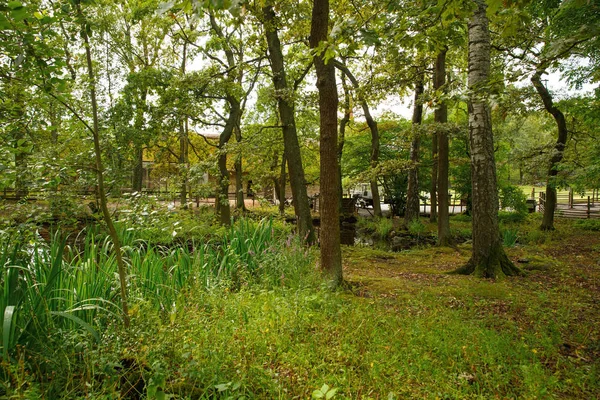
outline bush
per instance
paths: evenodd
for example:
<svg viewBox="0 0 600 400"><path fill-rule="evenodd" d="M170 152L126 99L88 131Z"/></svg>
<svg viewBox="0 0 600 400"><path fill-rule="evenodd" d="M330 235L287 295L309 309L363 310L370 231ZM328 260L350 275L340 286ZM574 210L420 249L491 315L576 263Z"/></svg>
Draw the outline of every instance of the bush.
<svg viewBox="0 0 600 400"><path fill-rule="evenodd" d="M524 221L526 219L527 215L526 213L515 212L509 211L499 211L498 216L499 222L512 223L520 223Z"/></svg>
<svg viewBox="0 0 600 400"><path fill-rule="evenodd" d="M499 195L500 205L502 209L510 209L514 210L517 214L527 214L528 210L526 202L527 198L523 192L520 187L508 184L499 187Z"/></svg>
<svg viewBox="0 0 600 400"><path fill-rule="evenodd" d="M501 233L503 240L503 245L506 247L514 247L519 237L518 232L519 234L518 229L510 228L506 228L508 229L503 229L502 228Z"/></svg>
<svg viewBox="0 0 600 400"><path fill-rule="evenodd" d="M585 230L596 231L600 231L600 220L588 219L584 220L580 220L576 221L575 225L579 228Z"/></svg>

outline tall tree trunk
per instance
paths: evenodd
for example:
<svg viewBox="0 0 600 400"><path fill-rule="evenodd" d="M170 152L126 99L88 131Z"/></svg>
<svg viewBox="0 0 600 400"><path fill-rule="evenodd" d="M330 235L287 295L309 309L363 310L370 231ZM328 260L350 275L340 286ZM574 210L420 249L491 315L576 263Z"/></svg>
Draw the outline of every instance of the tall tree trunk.
<svg viewBox="0 0 600 400"><path fill-rule="evenodd" d="M277 186L277 191L278 189L277 195L279 199L279 213L283 216L285 212L286 192L286 162L285 153L283 153L281 162L280 177L279 183Z"/></svg>
<svg viewBox="0 0 600 400"><path fill-rule="evenodd" d="M226 145L229 141L236 127L239 123L241 111L240 102L234 95L228 95L227 99L230 109L228 118L219 140L219 153L218 160L219 176L218 191L216 199L216 209L219 216L219 220L222 225L229 225L231 221L231 213L228 194L230 182L230 175L227 166L227 152Z"/></svg>
<svg viewBox="0 0 600 400"><path fill-rule="evenodd" d="M490 35L486 13L486 5L484 0L474 0L477 7L468 25L469 38L468 71L468 83L470 95L469 104L469 122L472 181L473 220L472 225L473 247L472 256L468 263L456 272L488 278L496 278L505 275L514 275L520 272L507 257L502 246L498 222L498 214L499 204L496 180L496 171L490 109L488 104L487 97L490 67Z"/></svg>
<svg viewBox="0 0 600 400"><path fill-rule="evenodd" d="M15 176L15 195L16 199L20 199L28 195L28 191L26 183L26 175L28 168L28 155L24 148L26 141L26 124L20 122L25 114L26 110L26 100L24 96L24 90L23 85L12 79L10 79L6 89L9 93L8 96L14 99L14 107L11 107L8 117L9 120L17 121L10 130L13 150L14 154Z"/></svg>
<svg viewBox="0 0 600 400"><path fill-rule="evenodd" d="M180 145L179 162L180 188L180 204L182 208L187 209L188 189L189 154L188 123L187 117L180 116L179 125L179 141ZM186 75L187 51L187 42L184 41L182 51L182 58L180 70L182 77Z"/></svg>
<svg viewBox="0 0 600 400"><path fill-rule="evenodd" d="M412 222L419 219L419 196L418 169L420 146L420 136L419 127L422 121L423 107L421 98L424 91L423 74L420 73L415 86L415 96L413 114L412 118L413 134L410 150L410 156L411 166L408 175L408 181L406 207L404 221L407 226Z"/></svg>
<svg viewBox="0 0 600 400"><path fill-rule="evenodd" d="M99 130L98 105L96 95L95 74L94 74L90 43L86 28L87 22L82 12L80 3L76 3L77 14L81 23L81 34L84 41L86 57L86 63L89 81L88 83L93 120L93 126L92 130L97 174L98 191L100 202L100 207L111 238L113 243L117 264L120 286L123 320L125 326L128 327L130 323L129 317L127 297L126 267L122 257L120 240L117 233L108 208L104 184L104 169L102 159L102 154L100 145Z"/></svg>
<svg viewBox="0 0 600 400"><path fill-rule="evenodd" d="M320 178L321 200L320 210L321 220L321 229L320 242L321 246L320 257L321 268L331 279L333 286L340 286L343 281L340 240L339 195L339 173L337 153L338 148L337 131L337 120L338 98L334 65L332 60L325 64L324 51L315 54L314 60L317 77L317 86L319 93L320 125ZM329 0L313 0L310 41L310 47L314 49L318 48L319 44L326 41L328 36L329 10Z"/></svg>
<svg viewBox="0 0 600 400"><path fill-rule="evenodd" d="M432 133L432 143L431 147L432 163L431 183L430 188L430 204L431 202L430 221L433 223L437 221L438 217L439 200L438 197L438 174L439 166L438 168L439 156L439 150L438 133L436 129Z"/></svg>
<svg viewBox="0 0 600 400"><path fill-rule="evenodd" d="M132 190L136 192L141 192L143 184L143 155L142 132L144 128L144 111L146 104L147 91L144 87L141 92L139 100L136 106L136 114L134 124L135 131L137 132L138 137L133 138L133 161Z"/></svg>
<svg viewBox="0 0 600 400"><path fill-rule="evenodd" d="M545 230L554 230L554 215L557 202L556 182L556 177L558 173L558 164L562 161L567 140L568 132L565 118L563 113L554 105L552 97L547 89L542 83L541 78L545 70L541 68L534 73L531 79L535 88L542 100L546 111L552 115L557 125L558 135L550 161L548 172L548 179L546 187L546 200L544 210L542 223L540 229Z"/></svg>
<svg viewBox="0 0 600 400"><path fill-rule="evenodd" d="M134 122L134 126L137 136L133 138L133 153L134 158L133 161L132 190L136 192L141 192L143 185L143 135L144 127L145 123L144 112L146 108L146 100L148 91L146 87L142 87L140 90L140 96L136 105L136 113ZM136 70L134 66L129 69L133 72Z"/></svg>
<svg viewBox="0 0 600 400"><path fill-rule="evenodd" d="M135 192L140 192L143 187L143 146L139 143L134 143L133 156L134 157L133 161L132 190Z"/></svg>
<svg viewBox="0 0 600 400"><path fill-rule="evenodd" d="M244 211L246 210L245 203L245 198L243 190L243 174L242 157L241 148L242 136L241 131L239 123L235 130L236 141L238 145L238 152L236 155L234 167L235 168L236 188L236 208L240 210Z"/></svg>
<svg viewBox="0 0 600 400"><path fill-rule="evenodd" d="M226 145L229 141L235 129L239 129L242 112L241 101L234 93L227 93L226 97L226 101L229 106L229 114L225 125L219 139L219 154L218 158L219 178L216 200L216 209L221 225L229 225L231 222L231 213L228 194L230 182L230 175L227 166L227 152ZM240 64L236 62L235 56L231 48L226 46L224 52L227 60L227 64L229 68L227 74L228 81L232 83L240 80L242 71L236 71L236 68ZM217 36L223 40L228 40L218 24L212 10L209 14L209 20L211 27Z"/></svg>
<svg viewBox="0 0 600 400"><path fill-rule="evenodd" d="M373 169L377 167L379 159L380 149L380 141L378 127L377 123L371 115L369 106L360 89L358 81L347 67L346 65L336 61L335 66L343 72L350 80L356 92L364 114L367 125L369 127L371 135L371 142L370 165ZM374 216L378 217L382 217L380 194L377 179L370 179L370 184L373 201Z"/></svg>
<svg viewBox="0 0 600 400"><path fill-rule="evenodd" d="M179 194L181 207L187 210L188 190L189 150L188 133L188 123L187 118L184 118L179 121L179 142L180 146L179 159L180 185L180 189Z"/></svg>
<svg viewBox="0 0 600 400"><path fill-rule="evenodd" d="M449 246L451 239L449 220L449 143L448 134L443 124L447 123L447 106L444 99L435 111L434 116L435 121L438 125L437 136L438 147L437 160L434 164L434 170L437 165L437 170L438 212L438 245L443 246ZM447 50L445 49L438 53L436 60L434 79L434 89L437 91L444 91L446 68L446 56Z"/></svg>
<svg viewBox="0 0 600 400"><path fill-rule="evenodd" d="M275 14L272 6L265 6L263 10L265 21L265 31L268 47L274 87L277 94L277 100L283 133L285 158L287 163L295 213L298 221L298 234L310 244L316 241L307 192L305 177L296 127L293 95L293 90L288 86L283 55L276 27L277 23Z"/></svg>
<svg viewBox="0 0 600 400"><path fill-rule="evenodd" d="M15 155L14 153L15 173L15 195L16 199L22 199L28 195L28 191L26 183L26 175L28 168L28 154L22 149L25 139L25 134L20 128L15 131L14 139Z"/></svg>
<svg viewBox="0 0 600 400"><path fill-rule="evenodd" d="M344 115L339 124L338 156L338 163L340 178L339 186L340 202L343 197L343 189L341 180L342 172L342 166L341 166L343 155L343 151L345 143L345 136L346 128L351 119L352 112L351 99L349 88L346 81L345 75L342 72L341 76L342 86L344 94L343 109L344 107ZM343 208L341 202L340 204L340 210L344 209Z"/></svg>

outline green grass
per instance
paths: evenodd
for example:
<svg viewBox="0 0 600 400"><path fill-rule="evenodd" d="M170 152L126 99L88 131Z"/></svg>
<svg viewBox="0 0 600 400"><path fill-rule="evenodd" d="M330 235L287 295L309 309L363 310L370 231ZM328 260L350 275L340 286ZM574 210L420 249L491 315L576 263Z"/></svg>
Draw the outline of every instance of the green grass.
<svg viewBox="0 0 600 400"><path fill-rule="evenodd" d="M600 328L597 324L598 306L593 300L600 275L597 267L600 237L567 221L557 222L557 232L544 233L544 241L507 248L508 255L526 271L526 276L495 282L445 273L468 261L471 245L448 248L429 248L393 253L361 247L344 247L345 276L351 289L333 292L327 289L315 269L316 252L301 246L270 222L243 221L224 233L217 246L191 252L185 247L148 246L135 249L136 238L130 236L126 251L131 268L132 327L125 330L116 318L103 318L99 310L91 321L101 339L96 344L91 333L73 321L67 326L55 315L49 320L58 325L43 337L52 351L25 341L10 349L11 362L3 362L4 395L25 398L78 398L105 399L132 396L136 388L149 398L200 399L285 399L318 397L321 389L335 399L388 399L597 398L600 394L599 372ZM510 222L520 235L529 235L538 221L529 216L525 222ZM104 257L106 242L94 240L98 247L88 246L88 260ZM455 221L453 227L461 230L470 223ZM74 257L68 265L81 265Z"/></svg>

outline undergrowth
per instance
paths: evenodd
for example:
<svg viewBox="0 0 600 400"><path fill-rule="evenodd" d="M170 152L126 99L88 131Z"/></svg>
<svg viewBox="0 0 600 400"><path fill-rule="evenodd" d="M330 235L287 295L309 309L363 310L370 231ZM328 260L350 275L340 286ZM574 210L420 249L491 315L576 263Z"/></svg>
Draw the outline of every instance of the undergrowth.
<svg viewBox="0 0 600 400"><path fill-rule="evenodd" d="M561 234L545 233L543 245L525 244L506 249L512 261L522 260L527 276L497 282L444 274L470 258L468 243L451 248L420 248L396 254L362 247L344 247L345 274L350 290L331 292L315 271L316 252L303 246L277 222L242 220L203 241L156 243L141 239L135 229L120 227L129 273L131 328L125 329L119 321L116 276L110 241L92 228L79 241L65 242L58 234L50 244L4 238L0 261L6 266L2 277L3 355L0 396L16 398L157 399L291 399L296 398L375 399L597 398L600 393L599 381L600 331L594 321L599 309L592 300L598 276L597 255L600 239L565 222L556 223ZM519 238L530 235L538 221L502 223L519 231ZM467 229L468 223L453 223L453 229Z"/></svg>

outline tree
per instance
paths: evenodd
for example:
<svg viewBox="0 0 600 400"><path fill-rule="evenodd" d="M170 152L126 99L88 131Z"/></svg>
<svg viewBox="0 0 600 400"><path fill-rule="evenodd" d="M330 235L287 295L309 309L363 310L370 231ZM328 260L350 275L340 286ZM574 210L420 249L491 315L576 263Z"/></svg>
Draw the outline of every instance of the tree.
<svg viewBox="0 0 600 400"><path fill-rule="evenodd" d="M294 91L298 84L297 82L292 89L288 84L284 58L277 30L277 25L276 15L272 5L267 5L262 9L265 33L268 47L268 53L271 67L273 84L275 91L284 140L284 156L283 160L287 160L290 182L293 198L294 208L298 223L298 233L308 243L312 243L316 240L310 211L305 178L296 125L294 98ZM281 175L285 178L285 162L282 161ZM285 188L285 179L281 180L281 186ZM280 204L285 200L280 197Z"/></svg>
<svg viewBox="0 0 600 400"><path fill-rule="evenodd" d="M422 96L424 91L423 73L419 73L415 86L415 90L412 123L412 138L410 150L410 160L411 164L408 176L407 199L406 209L404 217L404 222L407 227L412 222L419 219L419 198L418 170L420 146L420 133L419 129L422 122L423 110Z"/></svg>
<svg viewBox="0 0 600 400"><path fill-rule="evenodd" d="M320 152L321 224L320 236L321 252L320 258L321 268L331 279L334 286L340 286L343 281L340 240L340 231L339 206L340 202L339 183L337 124L338 96L336 84L335 69L331 55L331 50L327 41L329 20L329 0L314 0L311 23L310 47L315 51L314 61L317 77L317 88L319 92L320 126Z"/></svg>
<svg viewBox="0 0 600 400"><path fill-rule="evenodd" d="M469 40L469 54L468 84L470 93L469 106L469 125L471 160L473 215L472 229L473 235L473 250L471 258L466 265L455 272L465 274L473 274L480 277L491 278L519 274L520 270L509 260L503 249L499 231L498 218L499 202L496 181L496 171L490 110L487 98L489 87L490 63L490 50L491 42L485 0L474 0L476 8L468 24Z"/></svg>
<svg viewBox="0 0 600 400"><path fill-rule="evenodd" d="M340 62L335 62L335 66L350 80L354 89L357 94L358 100L362 108L366 122L371 134L371 147L370 160L371 168L375 169L379 161L380 149L380 138L377 123L371 114L370 109L358 81L351 72L346 65ZM377 218L382 216L380 195L379 192L379 186L376 178L374 176L370 181L371 190L373 201L374 214Z"/></svg>
<svg viewBox="0 0 600 400"><path fill-rule="evenodd" d="M127 297L126 268L122 255L119 237L115 228L108 206L104 183L104 167L102 159L102 152L100 142L100 128L98 112L98 103L96 95L96 77L94 71L91 46L88 34L90 27L83 13L80 2L76 2L76 17L81 29L81 34L84 44L88 77L89 93L92 110L92 119L93 123L92 127L87 126L91 131L93 138L99 198L101 211L113 242L114 250L117 262L120 285L124 326L129 327L129 315Z"/></svg>
<svg viewBox="0 0 600 400"><path fill-rule="evenodd" d="M451 238L449 222L449 183L448 179L449 175L449 147L448 132L444 126L447 122L448 118L447 105L445 100L442 100L434 112L434 118L437 125L437 133L433 140L437 140L437 159L432 170L436 171L432 180L437 181L438 216L437 220L438 230L438 245L443 246L449 245ZM446 58L447 48L440 50L436 58L434 77L434 89L437 91L444 91L446 68Z"/></svg>

